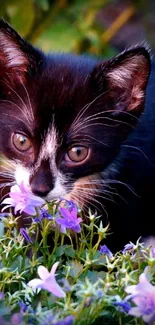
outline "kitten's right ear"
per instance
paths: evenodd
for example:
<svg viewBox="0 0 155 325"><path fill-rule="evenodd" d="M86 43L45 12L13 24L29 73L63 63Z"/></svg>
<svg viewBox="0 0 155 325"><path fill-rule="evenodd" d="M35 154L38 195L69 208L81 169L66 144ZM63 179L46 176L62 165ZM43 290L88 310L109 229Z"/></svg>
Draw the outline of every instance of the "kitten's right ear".
<svg viewBox="0 0 155 325"><path fill-rule="evenodd" d="M151 62L149 53L145 47L135 47L120 54L108 61L99 63L95 68L93 72L93 77L96 83L97 90L101 93L106 90L106 95L110 103L114 103L115 112L128 111L134 114L139 114L143 109L146 88L151 68Z"/></svg>
<svg viewBox="0 0 155 325"><path fill-rule="evenodd" d="M40 63L42 54L41 52L37 50L25 41L11 26L2 19L0 19L0 78L13 79L19 79L24 82L26 73L30 73L32 70L37 71L38 67L38 63Z"/></svg>

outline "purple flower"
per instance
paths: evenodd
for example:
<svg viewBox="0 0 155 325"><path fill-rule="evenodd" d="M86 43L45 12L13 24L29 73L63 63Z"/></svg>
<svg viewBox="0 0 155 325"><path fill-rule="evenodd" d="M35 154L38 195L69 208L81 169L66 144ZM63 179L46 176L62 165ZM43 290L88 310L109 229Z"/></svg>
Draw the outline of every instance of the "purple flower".
<svg viewBox="0 0 155 325"><path fill-rule="evenodd" d="M30 286L33 288L40 288L48 291L58 297L63 297L63 299L66 295L65 293L56 281L55 277L55 273L59 262L56 262L52 267L51 272L50 272L43 266L39 266L38 269L38 274L40 278L41 279L38 279L36 278L28 282L28 286Z"/></svg>
<svg viewBox="0 0 155 325"><path fill-rule="evenodd" d="M131 242L125 245L123 250L122 253L125 254L128 252L133 252L135 248L135 245Z"/></svg>
<svg viewBox="0 0 155 325"><path fill-rule="evenodd" d="M113 258L113 254L112 253L106 245L101 245L100 247L100 251L99 249L100 254L104 254L108 256L109 258Z"/></svg>
<svg viewBox="0 0 155 325"><path fill-rule="evenodd" d="M133 285L126 287L125 291L130 295L125 298L127 299L131 299L135 303L136 307L132 307L129 311L128 314L133 316L140 317L145 321L143 322L149 323L155 320L155 286L152 285L148 280L145 273L142 273L139 278L139 282L137 285Z"/></svg>
<svg viewBox="0 0 155 325"><path fill-rule="evenodd" d="M131 308L131 306L129 302L124 300L120 301L114 302L114 305L120 307L119 309L120 313L121 311L124 312L128 313Z"/></svg>
<svg viewBox="0 0 155 325"><path fill-rule="evenodd" d="M65 203L65 207L70 210L71 209L72 210L74 208L75 204L72 200L68 200L63 198L59 201L59 205L62 203L60 202L64 202Z"/></svg>
<svg viewBox="0 0 155 325"><path fill-rule="evenodd" d="M10 198L7 198L3 200L2 204L7 204L7 206L3 208L3 210L10 207L14 207L14 212L15 214L19 211L21 214L23 211L30 215L34 215L36 214L35 207L39 207L45 203L45 201L41 198L34 195L33 194L30 190L29 186L28 186L23 182L19 185L15 185L11 187L11 190L9 194Z"/></svg>
<svg viewBox="0 0 155 325"><path fill-rule="evenodd" d="M33 219L34 222L39 223L44 219L53 220L53 219L52 215L47 212L49 211L44 208L42 208L39 213L39 216L34 218Z"/></svg>
<svg viewBox="0 0 155 325"><path fill-rule="evenodd" d="M32 243L32 242L27 232L24 228L20 228L20 232L21 234L28 243Z"/></svg>
<svg viewBox="0 0 155 325"><path fill-rule="evenodd" d="M18 313L14 313L11 318L11 325L17 325L21 323L22 318L20 314Z"/></svg>
<svg viewBox="0 0 155 325"><path fill-rule="evenodd" d="M77 209L76 205L72 203L72 205L69 209L64 207L60 207L59 211L62 217L57 217L56 220L57 224L60 225L60 230L62 233L66 233L66 228L72 229L73 231L77 232L77 233L81 231L80 224L80 222L83 220L77 216Z"/></svg>
<svg viewBox="0 0 155 325"><path fill-rule="evenodd" d="M40 212L40 219L42 220L43 219L47 219L52 220L53 219L52 215L48 213L48 211L44 208L42 208Z"/></svg>
<svg viewBox="0 0 155 325"><path fill-rule="evenodd" d="M21 301L19 302L20 310L21 313L25 313L28 307L25 303L22 302L24 301Z"/></svg>
<svg viewBox="0 0 155 325"><path fill-rule="evenodd" d="M74 317L71 315L64 318L64 319L53 324L56 325L72 325L74 322Z"/></svg>

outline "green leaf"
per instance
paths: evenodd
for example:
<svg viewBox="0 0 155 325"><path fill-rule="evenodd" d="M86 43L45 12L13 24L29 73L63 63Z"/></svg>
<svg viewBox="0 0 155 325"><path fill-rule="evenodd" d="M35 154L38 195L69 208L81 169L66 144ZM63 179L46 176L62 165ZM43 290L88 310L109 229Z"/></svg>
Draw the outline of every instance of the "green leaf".
<svg viewBox="0 0 155 325"><path fill-rule="evenodd" d="M66 246L65 252L66 256L74 258L73 257L75 256L75 252L73 248L68 246L67 248Z"/></svg>
<svg viewBox="0 0 155 325"><path fill-rule="evenodd" d="M76 27L66 18L60 16L55 22L51 22L51 26L44 32L42 34L38 40L37 39L36 45L40 47L45 51L59 51L68 52L72 50L76 43L81 37Z"/></svg>
<svg viewBox="0 0 155 325"><path fill-rule="evenodd" d="M76 278L81 272L83 270L83 266L79 261L75 260L69 263L69 264L71 268L69 273L72 278Z"/></svg>
<svg viewBox="0 0 155 325"><path fill-rule="evenodd" d="M55 252L55 256L58 257L62 256L64 254L66 247L64 246L60 246L56 248Z"/></svg>
<svg viewBox="0 0 155 325"><path fill-rule="evenodd" d="M11 3L6 7L6 11L8 15L10 18L10 22L17 31L24 37L29 33L33 25L35 14L34 5L32 0L19 0L21 1L16 0L15 1L11 1Z"/></svg>

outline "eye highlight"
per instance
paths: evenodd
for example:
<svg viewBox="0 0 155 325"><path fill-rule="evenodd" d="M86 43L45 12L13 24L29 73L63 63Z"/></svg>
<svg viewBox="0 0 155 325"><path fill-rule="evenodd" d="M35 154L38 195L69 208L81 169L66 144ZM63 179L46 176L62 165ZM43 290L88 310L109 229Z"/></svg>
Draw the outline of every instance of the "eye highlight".
<svg viewBox="0 0 155 325"><path fill-rule="evenodd" d="M21 151L19 152L24 152L29 150L32 146L32 144L29 138L25 135L21 133L14 133L12 136L12 143L16 150Z"/></svg>
<svg viewBox="0 0 155 325"><path fill-rule="evenodd" d="M82 146L75 146L73 147L67 152L67 156L68 160L75 163L79 163L85 161L86 159L89 155L89 148Z"/></svg>

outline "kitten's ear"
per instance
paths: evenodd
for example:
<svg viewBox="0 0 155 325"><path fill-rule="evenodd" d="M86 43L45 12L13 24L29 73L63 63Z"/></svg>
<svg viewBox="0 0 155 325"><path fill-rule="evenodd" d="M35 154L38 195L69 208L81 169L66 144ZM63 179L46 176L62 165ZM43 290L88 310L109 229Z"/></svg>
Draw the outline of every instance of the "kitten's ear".
<svg viewBox="0 0 155 325"><path fill-rule="evenodd" d="M30 72L32 68L36 68L37 57L38 55L38 60L41 54L38 50L38 52L29 44L24 40L20 36L11 26L2 19L0 19L0 78L7 77L14 78L14 80L17 76L21 81L25 79L25 73Z"/></svg>
<svg viewBox="0 0 155 325"><path fill-rule="evenodd" d="M124 110L135 112L135 113L141 110L144 102L145 92L146 87L148 79L150 72L150 56L148 51L143 47L137 47L124 52L112 59L105 63L99 63L95 68L94 72L95 79L97 82L97 87L99 92L106 90L107 92L107 96L109 96L115 106L116 111L126 111Z"/></svg>

